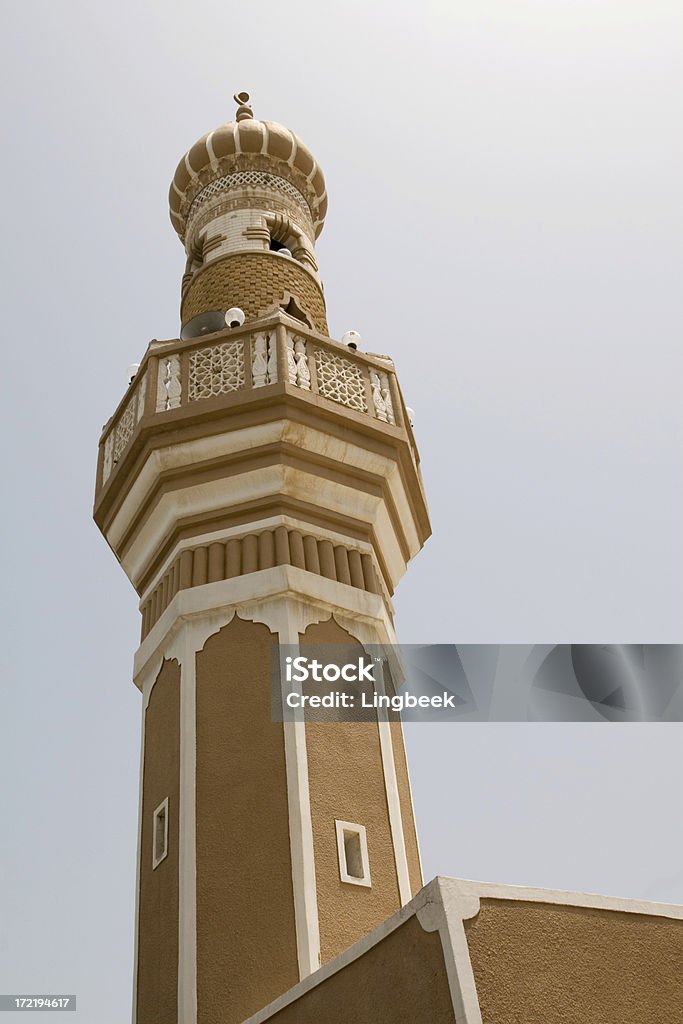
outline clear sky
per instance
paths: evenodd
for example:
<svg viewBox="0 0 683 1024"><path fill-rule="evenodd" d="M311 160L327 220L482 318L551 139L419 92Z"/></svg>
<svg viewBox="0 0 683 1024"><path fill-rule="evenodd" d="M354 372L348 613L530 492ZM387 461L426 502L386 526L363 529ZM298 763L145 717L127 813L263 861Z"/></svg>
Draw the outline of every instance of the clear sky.
<svg viewBox="0 0 683 1024"><path fill-rule="evenodd" d="M331 206L318 250L332 332L359 329L368 348L394 356L415 421L435 533L396 595L399 636L406 642L683 642L682 222L683 10L674 0L470 0L414 3L214 2L3 0L3 301L3 689L0 722L0 991L78 992L83 1024L113 1024L129 1018L139 751L139 695L129 679L139 625L136 596L90 519L98 433L123 392L125 366L140 358L150 337L176 337L183 253L167 218L167 191L177 160L199 136L233 116L235 90L251 92L256 116L283 121L303 137L325 170ZM407 738L425 872L683 902L682 726L451 725L409 727Z"/></svg>

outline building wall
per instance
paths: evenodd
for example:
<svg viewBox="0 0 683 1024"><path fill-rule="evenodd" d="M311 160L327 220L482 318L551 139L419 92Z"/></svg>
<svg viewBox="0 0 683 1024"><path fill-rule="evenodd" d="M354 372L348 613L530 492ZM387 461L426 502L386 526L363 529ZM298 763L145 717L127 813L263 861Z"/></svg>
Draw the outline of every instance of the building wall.
<svg viewBox="0 0 683 1024"><path fill-rule="evenodd" d="M480 913L464 924L484 1024L506 1024L519 1021L530 1024L678 1024L683 1018L683 922L659 917L574 906L482 899Z"/></svg>
<svg viewBox="0 0 683 1024"><path fill-rule="evenodd" d="M199 1024L230 1024L244 1019L299 980L292 884L283 726L271 720L271 649L275 638L263 624L242 621L236 616L231 623L209 638L196 660L197 758L196 778L197 892L197 992Z"/></svg>
<svg viewBox="0 0 683 1024"><path fill-rule="evenodd" d="M165 661L151 692L145 715L141 840L137 994L137 1024L173 1024L177 1019L179 877L178 843L179 803L180 695L180 669L176 661ZM154 811L168 797L168 854L156 868L152 868L153 819Z"/></svg>
<svg viewBox="0 0 683 1024"><path fill-rule="evenodd" d="M365 722L308 722L306 726L311 811L314 845L322 964L334 957L386 919L400 907L399 891L384 779L377 720ZM366 829L372 887L368 888L340 881L335 823L336 819L364 825ZM342 644L362 651L362 647L333 620L308 627L303 639L305 644Z"/></svg>
<svg viewBox="0 0 683 1024"><path fill-rule="evenodd" d="M440 936L438 932L425 933L416 917L411 917L364 954L311 989L282 1010L267 1018L269 1024L391 1024L415 1024L419 1022L434 1024L455 1024L455 1020ZM502 1019L495 1024L509 1024Z"/></svg>

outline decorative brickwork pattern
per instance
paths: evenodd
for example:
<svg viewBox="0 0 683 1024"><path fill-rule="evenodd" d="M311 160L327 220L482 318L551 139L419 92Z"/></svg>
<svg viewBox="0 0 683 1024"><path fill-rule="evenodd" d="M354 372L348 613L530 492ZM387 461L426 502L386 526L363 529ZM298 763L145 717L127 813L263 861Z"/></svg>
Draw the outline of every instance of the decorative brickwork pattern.
<svg viewBox="0 0 683 1024"><path fill-rule="evenodd" d="M241 389L245 384L244 361L244 344L242 340L236 340L193 352L190 356L189 365L188 400L193 401L217 396Z"/></svg>
<svg viewBox="0 0 683 1024"><path fill-rule="evenodd" d="M367 405L364 379L360 366L343 357L334 354L323 349L315 349L315 358L317 375L318 391L321 396L360 412L367 412Z"/></svg>
<svg viewBox="0 0 683 1024"><path fill-rule="evenodd" d="M235 305L244 311L248 320L253 319L280 305L287 296L294 297L297 304L309 318L314 329L323 334L328 335L325 306L321 290L309 273L292 259L266 252L260 253L241 253L220 258L210 263L196 274L188 286L181 305L181 321L185 323L200 313L212 310L224 310Z"/></svg>

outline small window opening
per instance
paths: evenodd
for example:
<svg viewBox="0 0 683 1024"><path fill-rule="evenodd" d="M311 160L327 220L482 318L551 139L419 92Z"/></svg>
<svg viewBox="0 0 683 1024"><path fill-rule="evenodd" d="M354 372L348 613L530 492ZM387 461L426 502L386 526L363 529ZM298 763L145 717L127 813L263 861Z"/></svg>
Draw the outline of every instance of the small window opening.
<svg viewBox="0 0 683 1024"><path fill-rule="evenodd" d="M153 868L154 870L167 855L168 851L168 798L166 798L155 811L153 817Z"/></svg>
<svg viewBox="0 0 683 1024"><path fill-rule="evenodd" d="M341 821L336 821L337 840L341 881L367 887L371 886L366 829L362 825Z"/></svg>
<svg viewBox="0 0 683 1024"><path fill-rule="evenodd" d="M360 836L357 832L349 831L344 829L344 845L347 873L356 879L360 879L364 877L364 870L362 859Z"/></svg>
<svg viewBox="0 0 683 1024"><path fill-rule="evenodd" d="M288 247L282 242L274 238L271 238L269 247L271 251L277 252Z"/></svg>

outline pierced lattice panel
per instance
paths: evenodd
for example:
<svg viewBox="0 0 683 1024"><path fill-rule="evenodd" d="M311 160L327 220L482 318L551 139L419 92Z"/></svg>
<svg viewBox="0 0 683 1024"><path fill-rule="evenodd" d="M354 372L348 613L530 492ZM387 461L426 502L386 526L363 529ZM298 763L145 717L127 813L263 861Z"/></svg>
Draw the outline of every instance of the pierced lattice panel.
<svg viewBox="0 0 683 1024"><path fill-rule="evenodd" d="M114 434L113 455L113 462L117 463L128 444L133 433L136 423L137 398L134 394L124 409L116 426Z"/></svg>
<svg viewBox="0 0 683 1024"><path fill-rule="evenodd" d="M334 354L322 349L316 349L315 354L318 387L318 391L321 396L360 412L367 412L367 406L364 380L361 369L358 365L343 357Z"/></svg>
<svg viewBox="0 0 683 1024"><path fill-rule="evenodd" d="M220 344L209 348L196 351L191 354L189 364L188 401L193 401L217 396L241 389L245 385L244 346L242 341L234 341Z"/></svg>
<svg viewBox="0 0 683 1024"><path fill-rule="evenodd" d="M285 195L299 206L308 214L309 210L305 198L299 190L287 180L275 175L259 171L241 171L215 179L202 189L194 199L190 207L188 219L192 216L201 205L215 196L235 188L246 187L262 188L276 191Z"/></svg>

